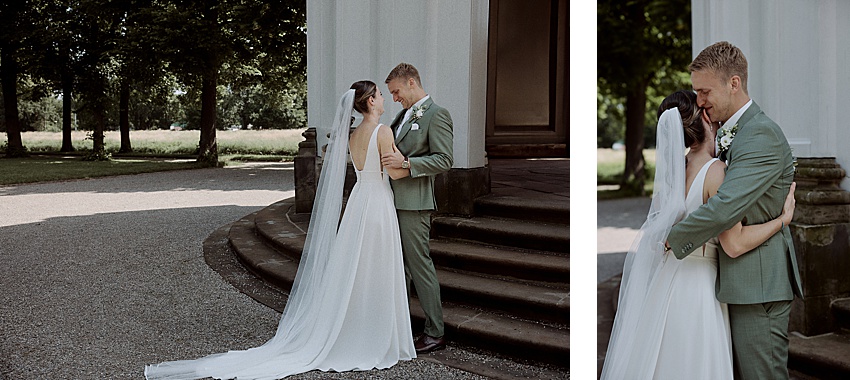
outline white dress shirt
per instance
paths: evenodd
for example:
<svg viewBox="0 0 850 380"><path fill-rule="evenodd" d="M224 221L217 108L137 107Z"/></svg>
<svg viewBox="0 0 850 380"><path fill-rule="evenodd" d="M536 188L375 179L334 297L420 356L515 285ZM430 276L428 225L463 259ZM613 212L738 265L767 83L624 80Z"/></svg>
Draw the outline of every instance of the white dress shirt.
<svg viewBox="0 0 850 380"><path fill-rule="evenodd" d="M427 95L421 99L414 104L414 105L407 109L407 110L401 122L398 126L396 130L396 137L398 137L402 128L402 127L411 116L412 112L413 109L422 105L426 100L430 98L430 97L431 96Z"/></svg>
<svg viewBox="0 0 850 380"><path fill-rule="evenodd" d="M742 115L743 115L753 102L751 98L748 102L737 111L724 123L722 123L721 129L725 130L734 126L738 121ZM715 144L715 154L718 155L719 153L719 144ZM718 129L718 135L721 133Z"/></svg>

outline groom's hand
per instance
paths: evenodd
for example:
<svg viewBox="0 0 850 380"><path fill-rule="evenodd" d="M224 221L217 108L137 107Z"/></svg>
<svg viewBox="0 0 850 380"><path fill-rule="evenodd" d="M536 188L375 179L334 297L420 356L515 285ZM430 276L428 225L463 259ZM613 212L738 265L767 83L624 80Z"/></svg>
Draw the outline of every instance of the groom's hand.
<svg viewBox="0 0 850 380"><path fill-rule="evenodd" d="M382 154L381 160L382 166L389 168L396 169L402 169L402 163L404 160L404 156L399 152L393 143L393 151Z"/></svg>

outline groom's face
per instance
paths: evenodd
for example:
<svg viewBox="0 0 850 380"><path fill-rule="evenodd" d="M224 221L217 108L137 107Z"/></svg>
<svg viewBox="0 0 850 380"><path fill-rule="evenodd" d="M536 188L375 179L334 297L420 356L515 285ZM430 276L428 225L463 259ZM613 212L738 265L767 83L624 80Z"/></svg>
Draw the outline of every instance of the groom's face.
<svg viewBox="0 0 850 380"><path fill-rule="evenodd" d="M731 85L724 80L712 70L703 70L701 71L693 71L691 74L693 88L697 95L697 105L705 109L712 122L726 122L736 110L732 110L732 100Z"/></svg>
<svg viewBox="0 0 850 380"><path fill-rule="evenodd" d="M412 84L411 86L412 79L407 80L400 78L395 78L388 83L388 88L393 97L393 102L400 102L405 109L409 108L419 99L414 99L415 96Z"/></svg>

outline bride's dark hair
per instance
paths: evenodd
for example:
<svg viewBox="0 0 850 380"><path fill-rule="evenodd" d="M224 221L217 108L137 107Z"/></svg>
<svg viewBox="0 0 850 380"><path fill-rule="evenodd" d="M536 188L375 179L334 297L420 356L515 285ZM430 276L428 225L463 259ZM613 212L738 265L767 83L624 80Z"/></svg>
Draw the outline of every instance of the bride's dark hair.
<svg viewBox="0 0 850 380"><path fill-rule="evenodd" d="M685 147L689 147L698 142L702 142L705 138L705 131L700 116L701 109L697 105L697 96L693 91L680 90L668 96L662 101L657 113L657 117L660 117L663 112L672 108L678 108L680 115L681 115L684 129L684 141Z"/></svg>
<svg viewBox="0 0 850 380"><path fill-rule="evenodd" d="M368 99L376 95L376 85L373 81L363 80L352 84L350 88L355 90L353 109L360 113L364 114L369 112Z"/></svg>

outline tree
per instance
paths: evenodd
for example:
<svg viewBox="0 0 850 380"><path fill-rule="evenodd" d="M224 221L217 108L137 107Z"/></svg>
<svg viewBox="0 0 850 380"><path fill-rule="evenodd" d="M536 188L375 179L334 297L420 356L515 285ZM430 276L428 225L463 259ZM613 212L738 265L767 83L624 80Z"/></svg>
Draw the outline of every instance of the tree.
<svg viewBox="0 0 850 380"><path fill-rule="evenodd" d="M644 130L647 124L647 92L653 82L675 86L675 82L658 76L658 72L685 70L691 58L690 0L638 0L625 2L616 0L599 0L598 5L597 38L598 71L600 91L626 100L624 110L626 121L625 135L626 157L625 168L620 187L642 195L645 179L645 161L642 153L644 146Z"/></svg>
<svg viewBox="0 0 850 380"><path fill-rule="evenodd" d="M191 87L200 87L200 135L198 161L210 165L216 165L218 156L216 138L217 102L218 85L221 78L232 78L243 72L256 73L275 83L281 77L303 76L306 47L306 5L304 0L294 0L277 2L224 0L193 0L183 1L172 0L151 3L140 15L144 20L138 24L145 29L143 35L148 35L152 50L169 63L169 67L182 82Z"/></svg>
<svg viewBox="0 0 850 380"><path fill-rule="evenodd" d="M82 55L81 48L80 33L82 21L82 16L79 11L79 2L73 1L54 0L40 2L39 14L37 18L38 27L34 37L43 48L38 50L39 56L31 71L35 75L52 84L52 89L60 91L62 95L62 131L63 137L60 151L65 152L75 151L71 140L73 103L73 98L75 91L75 77L80 70L78 58Z"/></svg>
<svg viewBox="0 0 850 380"><path fill-rule="evenodd" d="M21 138L21 126L18 107L18 83L20 71L20 62L27 52L25 50L33 32L32 28L31 9L32 4L28 1L5 1L0 4L0 22L3 26L0 30L0 81L2 81L2 92L4 105L7 140L6 157L21 157L27 154Z"/></svg>

